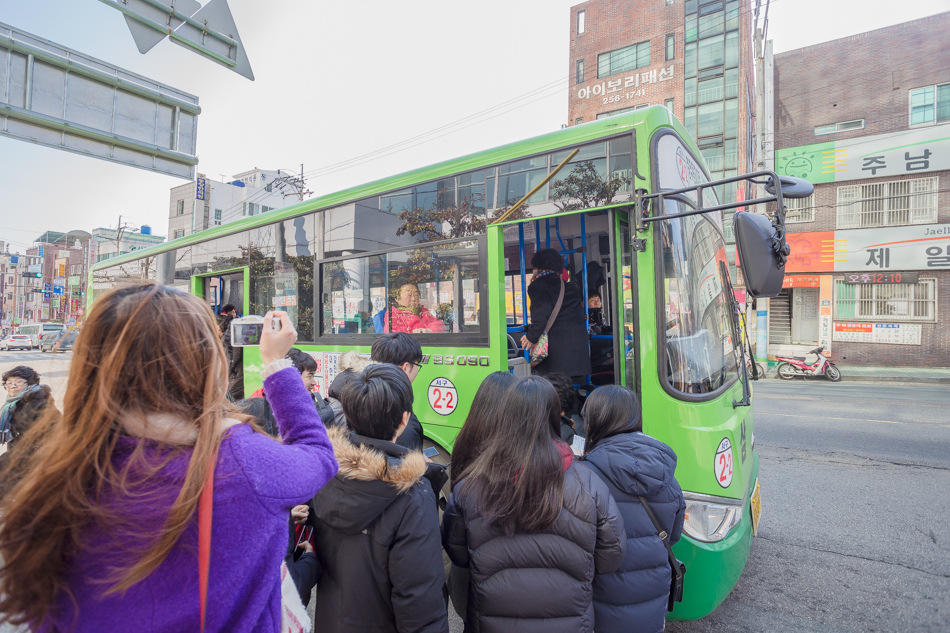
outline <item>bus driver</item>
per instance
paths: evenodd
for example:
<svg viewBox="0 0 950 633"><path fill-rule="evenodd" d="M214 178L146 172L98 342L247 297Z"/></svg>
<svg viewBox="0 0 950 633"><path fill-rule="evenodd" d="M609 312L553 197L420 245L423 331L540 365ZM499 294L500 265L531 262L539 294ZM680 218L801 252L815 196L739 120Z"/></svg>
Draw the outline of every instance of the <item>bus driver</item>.
<svg viewBox="0 0 950 633"><path fill-rule="evenodd" d="M417 286L411 282L401 285L395 304L385 316L385 332L403 332L412 334L425 333L441 333L446 331L446 325L420 304L420 292Z"/></svg>

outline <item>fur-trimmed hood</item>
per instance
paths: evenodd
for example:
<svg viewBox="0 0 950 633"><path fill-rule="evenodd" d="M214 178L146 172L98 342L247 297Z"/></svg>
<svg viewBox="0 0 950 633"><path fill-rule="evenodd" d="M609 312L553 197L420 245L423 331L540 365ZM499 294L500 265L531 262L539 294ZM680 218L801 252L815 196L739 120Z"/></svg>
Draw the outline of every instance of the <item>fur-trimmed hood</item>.
<svg viewBox="0 0 950 633"><path fill-rule="evenodd" d="M321 491L314 500L315 517L341 532L353 534L361 532L380 516L399 496L408 493L426 474L426 459L420 451L409 451L390 442L375 441L359 444L352 442L350 431L337 427L330 427L328 431L339 466L338 474Z"/></svg>

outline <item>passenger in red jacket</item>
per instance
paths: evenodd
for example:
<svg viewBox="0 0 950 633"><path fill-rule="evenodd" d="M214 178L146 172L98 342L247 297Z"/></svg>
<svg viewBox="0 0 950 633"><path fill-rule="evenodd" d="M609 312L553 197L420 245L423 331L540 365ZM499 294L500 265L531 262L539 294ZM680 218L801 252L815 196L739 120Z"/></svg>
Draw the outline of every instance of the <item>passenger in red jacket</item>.
<svg viewBox="0 0 950 633"><path fill-rule="evenodd" d="M417 286L411 283L405 283L400 288L396 303L386 314L384 319L386 332L425 333L441 333L447 331L444 322L438 319L420 303L420 292Z"/></svg>

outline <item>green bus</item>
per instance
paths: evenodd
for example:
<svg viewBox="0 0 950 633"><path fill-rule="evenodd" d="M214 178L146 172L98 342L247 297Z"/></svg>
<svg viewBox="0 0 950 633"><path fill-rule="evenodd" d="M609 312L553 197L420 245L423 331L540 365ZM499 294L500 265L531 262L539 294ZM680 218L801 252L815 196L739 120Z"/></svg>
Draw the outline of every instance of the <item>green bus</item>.
<svg viewBox="0 0 950 633"><path fill-rule="evenodd" d="M286 309L299 331L298 346L318 360L317 387L323 393L336 374L339 354L353 349L368 354L376 335L391 328L388 317L402 287L415 286L429 327L414 331L425 355L414 385L417 415L429 441L447 458L482 378L493 371L531 372L519 343L527 316L527 263L537 248L557 247L584 293L602 276L600 313L591 334L593 373L577 386L583 394L602 384L619 383L634 389L642 401L644 431L670 445L678 455L677 477L688 501L685 531L674 552L687 566L684 597L669 618L696 619L711 613L732 590L746 563L760 507L750 388L730 272L732 264L723 229L723 209L772 200L782 210L782 183L771 171L710 182L697 147L667 108L657 106L573 127L416 170L237 221L96 264L90 273L89 299L120 283L143 279L184 287L216 306L232 302L244 315ZM779 212L771 234L763 214L735 213L760 218L761 235L745 230L746 256L737 223L737 239L747 286L751 293L758 241L777 255L785 248ZM741 203L719 203L720 198L736 200L735 183L770 183L772 195ZM261 386L259 352L244 347L245 394Z"/></svg>

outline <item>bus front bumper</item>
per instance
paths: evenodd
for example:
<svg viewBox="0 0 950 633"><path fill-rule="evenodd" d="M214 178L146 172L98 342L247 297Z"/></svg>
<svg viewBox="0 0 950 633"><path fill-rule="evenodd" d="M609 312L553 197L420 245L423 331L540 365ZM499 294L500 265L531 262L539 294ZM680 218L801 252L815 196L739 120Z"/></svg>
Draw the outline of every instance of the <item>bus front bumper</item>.
<svg viewBox="0 0 950 633"><path fill-rule="evenodd" d="M722 541L710 543L695 540L684 534L674 548L675 555L686 565L683 602L676 604L673 612L668 614L667 619L673 621L699 619L711 613L725 600L736 584L745 567L749 554L753 537L751 499L756 486L759 466L758 454L752 451L754 462L748 491L745 497L745 506L741 520Z"/></svg>

